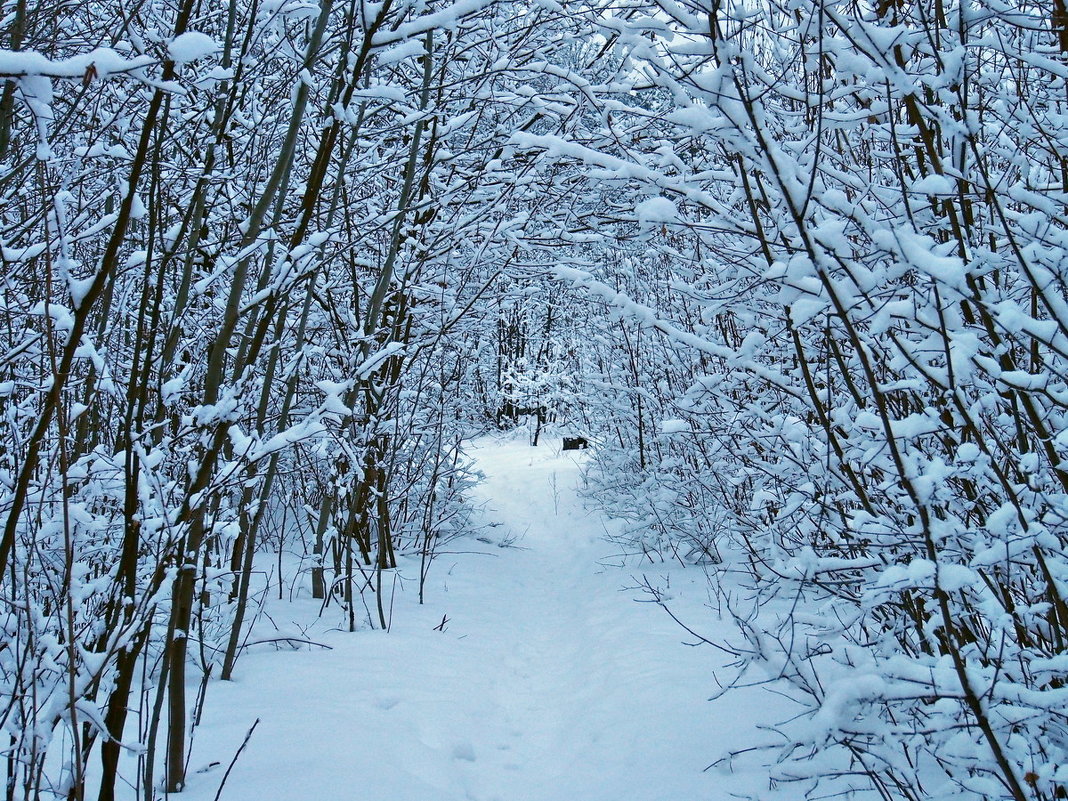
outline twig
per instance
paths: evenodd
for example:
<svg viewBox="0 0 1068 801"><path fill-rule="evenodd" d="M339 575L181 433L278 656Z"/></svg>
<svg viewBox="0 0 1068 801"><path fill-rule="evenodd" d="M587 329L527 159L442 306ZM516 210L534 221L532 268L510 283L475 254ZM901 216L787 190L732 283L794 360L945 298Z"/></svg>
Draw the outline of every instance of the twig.
<svg viewBox="0 0 1068 801"><path fill-rule="evenodd" d="M229 775L237 760L249 741L256 727L257 727L261 719L257 718L254 722L245 736L243 741L237 750L227 769L224 774L218 790L213 801L219 801Z"/></svg>
<svg viewBox="0 0 1068 801"><path fill-rule="evenodd" d="M241 646L242 649L256 645L272 643L285 642L312 645L332 651L332 646L317 642L297 637L285 636L272 638L262 639L246 643Z"/></svg>
<svg viewBox="0 0 1068 801"><path fill-rule="evenodd" d="M690 646L706 644L732 656L739 656L740 652L713 641L701 635L683 622L667 605L661 591L652 585L648 577L643 575L640 585L646 592L652 596L652 601L666 612L679 626L699 640L699 643L686 643Z"/></svg>

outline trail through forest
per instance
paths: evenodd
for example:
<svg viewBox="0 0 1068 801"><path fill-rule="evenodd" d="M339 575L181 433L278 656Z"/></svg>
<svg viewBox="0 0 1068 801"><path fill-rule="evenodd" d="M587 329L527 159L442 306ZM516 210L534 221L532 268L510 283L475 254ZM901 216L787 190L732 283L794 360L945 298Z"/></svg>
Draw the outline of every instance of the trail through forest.
<svg viewBox="0 0 1068 801"><path fill-rule="evenodd" d="M405 801L560 801L677 801L729 797L747 778L703 769L754 724L743 693L708 704L722 658L711 649L686 647L687 634L641 592L642 568L623 567L603 537L611 523L584 509L578 494L581 459L547 445L534 450L522 441L481 441L473 451L486 478L480 487L488 542L463 540L433 566L425 606L414 608L415 582L398 595L392 632L306 631L306 636L332 648L285 652L253 651L241 661L237 683L213 683L207 716L192 750L190 799L213 798L227 763L255 717L260 723L229 777L222 797L228 801L318 798ZM706 577L699 571L657 567L646 574L708 626Z"/></svg>
<svg viewBox="0 0 1068 801"><path fill-rule="evenodd" d="M4 801L406 801L798 801L1047 801L1068 796L1068 0L566 0L44 2L4 0L0 23L0 765ZM536 418L555 432L536 448L502 434ZM573 425L598 446L589 454L561 453L556 435ZM435 544L427 574L418 552Z"/></svg>

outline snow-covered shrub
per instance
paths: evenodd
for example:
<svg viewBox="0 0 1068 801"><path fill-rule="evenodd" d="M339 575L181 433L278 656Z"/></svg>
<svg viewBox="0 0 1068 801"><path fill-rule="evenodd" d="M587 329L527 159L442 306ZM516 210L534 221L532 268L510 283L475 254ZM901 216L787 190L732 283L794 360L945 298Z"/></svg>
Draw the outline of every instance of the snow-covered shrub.
<svg viewBox="0 0 1068 801"><path fill-rule="evenodd" d="M1028 4L895 2L871 5L826 0L816 3L663 4L662 14L606 23L644 81L621 79L589 102L614 122L570 139L525 136L524 145L587 170L590 196L605 182L661 197L602 214L588 224L604 237L639 238L651 255L689 273L659 295L633 282L630 265L616 272L588 262L556 273L590 292L659 344L645 350L686 354L704 361L666 403L652 368L616 385L630 392L630 408L601 407L626 430L598 488L610 506L620 498L658 543L656 508L677 496L682 477L664 494L657 463L691 469L713 519L730 514L733 558L749 572L753 606L737 610L743 661L797 701L798 716L780 726L770 760L772 781L792 798L839 793L887 798L1057 798L1067 793L1063 648L1068 629L1066 610L1068 333L1064 86L1067 45L1062 11ZM670 442L686 456L664 459L646 436L638 399L682 422ZM616 133L642 128L646 143Z"/></svg>
<svg viewBox="0 0 1068 801"><path fill-rule="evenodd" d="M444 10L448 4L195 3L128 8L116 3L5 3L0 18L0 340L0 508L5 513L0 553L0 710L9 796L83 798L90 761L101 760L99 798L112 799L120 782L119 754L127 751L121 778L149 798L184 787L192 687L206 675L231 678L255 600L252 576L257 553L288 512L297 514L311 550L369 555L379 580L398 550L428 547L462 528L469 478L457 440L467 423L460 384L474 337L464 323L526 234L515 210L533 194L505 164L510 134L550 107L543 128L559 126L559 115L533 86L552 50L569 46L541 33L556 12L494 2Z"/></svg>

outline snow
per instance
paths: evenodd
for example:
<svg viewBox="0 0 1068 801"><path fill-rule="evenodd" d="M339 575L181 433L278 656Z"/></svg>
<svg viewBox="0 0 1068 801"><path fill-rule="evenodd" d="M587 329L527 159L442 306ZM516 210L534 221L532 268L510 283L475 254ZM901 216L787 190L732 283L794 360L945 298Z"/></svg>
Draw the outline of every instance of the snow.
<svg viewBox="0 0 1068 801"><path fill-rule="evenodd" d="M613 523L585 510L577 495L582 458L551 447L484 439L472 449L486 478L478 490L487 535L442 552L430 569L425 607L413 604L418 563L401 563L393 588L392 631L338 632L333 607L316 623L319 601L301 600L269 611L281 630L261 629L252 639L291 635L327 646L278 651L255 647L239 661L235 682L214 682L194 742L186 800L213 800L224 772L254 721L261 720L229 777L222 797L228 801L347 798L435 801L654 801L729 797L729 792L758 791L765 776L704 771L726 748L738 745L761 715L753 712L753 690L742 690L709 704L722 658L711 649L684 646L685 632L654 604L643 602L633 570L613 565L603 531ZM657 566L655 581L669 583L673 603L707 624L705 575L701 571ZM282 615L301 612L307 619L281 626Z"/></svg>
<svg viewBox="0 0 1068 801"><path fill-rule="evenodd" d="M177 36L168 43L168 52L172 60L177 63L188 63L209 56L220 49L217 43L208 35L194 31L188 31Z"/></svg>
<svg viewBox="0 0 1068 801"><path fill-rule="evenodd" d="M417 39L413 39L388 48L378 54L378 62L383 65L388 64L394 64L413 57L424 55L426 51L422 40Z"/></svg>
<svg viewBox="0 0 1068 801"><path fill-rule="evenodd" d="M957 190L953 181L944 175L933 174L927 176L916 182L912 185L912 191L917 194L940 195L945 195L952 194Z"/></svg>
<svg viewBox="0 0 1068 801"><path fill-rule="evenodd" d="M77 279L73 277L68 277L68 284L72 308L76 310L81 308L82 302L91 290L96 279L96 275L85 278Z"/></svg>
<svg viewBox="0 0 1068 801"><path fill-rule="evenodd" d="M460 0L452 4L433 12L420 15L408 22L403 23L386 30L381 30L375 33L372 41L376 45L386 45L406 40L436 29L455 29L463 19L476 13L488 5L488 0Z"/></svg>
<svg viewBox="0 0 1068 801"><path fill-rule="evenodd" d="M661 433L667 435L681 433L690 433L691 427L687 421L680 419L666 419L661 422Z"/></svg>
<svg viewBox="0 0 1068 801"><path fill-rule="evenodd" d="M646 223L662 223L677 222L679 217L678 210L672 201L664 197L654 197L638 203L635 207L635 215L639 222Z"/></svg>
<svg viewBox="0 0 1068 801"><path fill-rule="evenodd" d="M56 78L83 78L90 68L96 77L101 78L113 74L131 71L152 63L153 59L144 55L133 59L126 59L110 48L97 48L91 51L64 59L52 60L41 54L34 51L15 51L0 49L0 76L44 76Z"/></svg>

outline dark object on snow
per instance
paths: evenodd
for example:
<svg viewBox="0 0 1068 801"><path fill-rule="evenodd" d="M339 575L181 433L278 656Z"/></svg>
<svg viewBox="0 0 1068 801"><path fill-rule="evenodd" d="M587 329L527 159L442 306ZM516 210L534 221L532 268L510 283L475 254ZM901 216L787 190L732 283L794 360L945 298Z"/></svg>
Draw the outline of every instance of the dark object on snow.
<svg viewBox="0 0 1068 801"><path fill-rule="evenodd" d="M564 437L562 449L565 450L573 450L586 449L589 445L588 440L584 437Z"/></svg>

